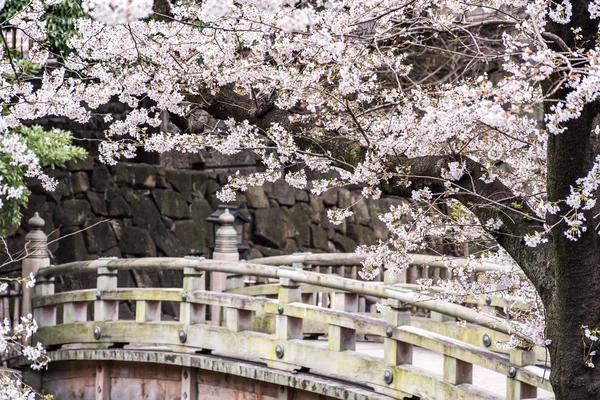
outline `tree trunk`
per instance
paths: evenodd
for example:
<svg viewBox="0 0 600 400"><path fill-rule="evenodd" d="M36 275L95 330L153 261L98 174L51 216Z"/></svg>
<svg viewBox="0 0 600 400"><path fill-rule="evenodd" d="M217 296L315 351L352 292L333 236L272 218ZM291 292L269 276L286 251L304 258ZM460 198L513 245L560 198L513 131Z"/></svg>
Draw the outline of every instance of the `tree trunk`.
<svg viewBox="0 0 600 400"><path fill-rule="evenodd" d="M589 253L587 260L581 260L580 264L565 265L561 270L567 272L560 275L557 280L557 289L550 304L546 304L547 330L547 335L551 342L549 346L551 365L551 382L557 400L565 400L600 399L600 346L595 347L599 352L599 356L592 358L596 368L591 368L585 365L583 342L583 334L582 325L587 325L591 328L600 328L600 285L598 281L599 269L597 264L599 256Z"/></svg>

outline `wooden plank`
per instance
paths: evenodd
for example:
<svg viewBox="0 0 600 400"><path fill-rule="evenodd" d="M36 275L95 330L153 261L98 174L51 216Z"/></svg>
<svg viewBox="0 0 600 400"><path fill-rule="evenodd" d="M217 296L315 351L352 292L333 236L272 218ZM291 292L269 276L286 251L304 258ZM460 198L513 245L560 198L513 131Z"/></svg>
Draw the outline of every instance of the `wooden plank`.
<svg viewBox="0 0 600 400"><path fill-rule="evenodd" d="M110 362L99 362L96 367L96 396L96 400L111 400L111 385L110 366Z"/></svg>

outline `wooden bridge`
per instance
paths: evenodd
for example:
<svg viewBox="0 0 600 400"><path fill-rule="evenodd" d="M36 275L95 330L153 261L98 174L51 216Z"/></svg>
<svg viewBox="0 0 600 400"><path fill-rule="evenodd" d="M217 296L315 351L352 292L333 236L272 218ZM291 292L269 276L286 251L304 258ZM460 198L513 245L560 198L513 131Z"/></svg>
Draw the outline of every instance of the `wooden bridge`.
<svg viewBox="0 0 600 400"><path fill-rule="evenodd" d="M34 290L22 289L21 313L32 311L40 327L32 341L42 341L52 360L47 371L38 372L28 369L24 357L9 358L8 366L21 369L27 383L60 399L333 399L499 399L552 398L544 348L501 350L494 342L508 340L508 329L503 320L484 311L503 306L502 299L467 299L468 306L456 305L413 292L410 278L427 260L429 267L419 273L444 277L444 262L429 256L417 256L408 280L373 282L356 280L361 259L355 254L299 254L239 262L234 231L227 213L222 216L213 259L187 258L104 259L49 266L42 222L32 219L28 241L30 256L22 262L24 275L32 271L38 278ZM181 270L183 285L176 288L118 288L118 272L128 270ZM55 293L55 277L92 272L97 275L95 288ZM178 303L179 313L177 320L163 320L161 312L162 302ZM135 320L119 319L119 301L135 302ZM382 314L374 311L375 302L384 305ZM502 268L484 264L485 269Z"/></svg>

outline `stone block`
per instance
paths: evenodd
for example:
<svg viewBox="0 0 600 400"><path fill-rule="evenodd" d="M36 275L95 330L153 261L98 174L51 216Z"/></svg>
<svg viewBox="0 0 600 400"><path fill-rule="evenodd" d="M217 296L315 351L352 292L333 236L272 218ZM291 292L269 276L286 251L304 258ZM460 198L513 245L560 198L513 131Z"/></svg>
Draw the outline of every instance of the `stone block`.
<svg viewBox="0 0 600 400"><path fill-rule="evenodd" d="M267 196L274 199L281 205L293 206L295 203L295 189L288 184L284 179L280 179L272 184L271 191L267 192Z"/></svg>
<svg viewBox="0 0 600 400"><path fill-rule="evenodd" d="M119 195L117 195L108 202L108 216L113 217L131 217L133 213L131 207L123 197Z"/></svg>
<svg viewBox="0 0 600 400"><path fill-rule="evenodd" d="M208 174L202 172L192 171L190 174L191 186L193 195L204 197L206 193L207 185L209 179Z"/></svg>
<svg viewBox="0 0 600 400"><path fill-rule="evenodd" d="M88 217L91 210L90 203L85 200L66 200L59 203L59 204L54 214L54 221L56 226L77 226L82 224Z"/></svg>
<svg viewBox="0 0 600 400"><path fill-rule="evenodd" d="M138 227L129 227L125 226L122 230L121 240L119 242L119 247L122 253L143 257L156 257L156 247L148 231Z"/></svg>
<svg viewBox="0 0 600 400"><path fill-rule="evenodd" d="M311 222L315 223L319 223L321 218L321 211L322 213L324 207L323 204L322 200L318 196L310 194L309 199L309 204L313 212L311 219Z"/></svg>
<svg viewBox="0 0 600 400"><path fill-rule="evenodd" d="M312 217L313 211L307 203L296 203L290 210L294 233L293 235L299 246L308 246L310 243L311 230L310 229L310 221Z"/></svg>
<svg viewBox="0 0 600 400"><path fill-rule="evenodd" d="M266 195L263 187L259 186L253 186L248 188L247 192L244 192L247 199L248 206L252 208L258 209L262 209L269 208L269 201Z"/></svg>
<svg viewBox="0 0 600 400"><path fill-rule="evenodd" d="M129 203L133 211L134 210L132 219L133 225L145 228L151 231L155 230L161 216L154 202L147 196L137 193L132 193L130 197Z"/></svg>
<svg viewBox="0 0 600 400"><path fill-rule="evenodd" d="M327 233L324 229L319 226L312 225L310 226L311 234L311 246L314 248L318 248L324 250L328 250L328 237Z"/></svg>
<svg viewBox="0 0 600 400"><path fill-rule="evenodd" d="M205 247L206 231L204 231L197 226L193 220L186 221L179 221L175 222L175 235L177 238L185 248L187 254L200 254L204 253Z"/></svg>
<svg viewBox="0 0 600 400"><path fill-rule="evenodd" d="M255 211L254 229L255 239L268 245L279 249L283 247L289 230L288 227L290 223L288 216L282 209L277 208L273 209L260 209Z"/></svg>
<svg viewBox="0 0 600 400"><path fill-rule="evenodd" d="M207 200L197 198L192 201L191 208L191 215L197 226L205 226L209 227L211 225L206 220L214 210L211 206Z"/></svg>
<svg viewBox="0 0 600 400"><path fill-rule="evenodd" d="M151 193L159 210L162 215L178 219L190 217L190 212L187 201L185 199L181 194L171 190L165 189L156 189Z"/></svg>
<svg viewBox="0 0 600 400"><path fill-rule="evenodd" d="M94 160L93 156L89 155L84 159L82 160L72 160L67 162L66 166L69 171L89 171L93 170L94 166Z"/></svg>
<svg viewBox="0 0 600 400"><path fill-rule="evenodd" d="M205 186L205 196L211 195L217 192L221 187L215 180L210 179L206 181Z"/></svg>
<svg viewBox="0 0 600 400"><path fill-rule="evenodd" d="M83 233L78 227L69 227L60 230L60 235L59 246L56 255L56 263L59 264L83 260L87 259L88 254L85 242L83 237Z"/></svg>
<svg viewBox="0 0 600 400"><path fill-rule="evenodd" d="M376 244L377 240L374 231L367 227L361 225L353 224L349 224L347 227L347 236L354 241L360 245L372 245Z"/></svg>
<svg viewBox="0 0 600 400"><path fill-rule="evenodd" d="M156 229L151 235L157 247L165 256L170 257L186 256L188 252L178 239L176 238L175 234L166 228L163 224L159 224Z"/></svg>
<svg viewBox="0 0 600 400"><path fill-rule="evenodd" d="M303 190L295 190L295 198L296 202L308 202L309 200L309 195L307 191Z"/></svg>
<svg viewBox="0 0 600 400"><path fill-rule="evenodd" d="M347 237L340 234L335 234L334 238L333 239L333 243L337 246L335 247L339 249L343 252L353 252L356 250L357 244L351 239Z"/></svg>
<svg viewBox="0 0 600 400"><path fill-rule="evenodd" d="M265 257L277 256L286 254L284 251L265 246L260 245L256 245L253 247Z"/></svg>
<svg viewBox="0 0 600 400"><path fill-rule="evenodd" d="M336 206L338 202L338 192L337 188L333 188L328 190L322 194L321 195L323 202L326 206Z"/></svg>
<svg viewBox="0 0 600 400"><path fill-rule="evenodd" d="M147 164L130 164L122 163L117 165L116 172L116 178L117 184L129 186L135 188L154 188L156 185L156 172L155 168Z"/></svg>
<svg viewBox="0 0 600 400"><path fill-rule="evenodd" d="M192 197L192 184L191 175L188 171L180 170L166 170L166 176L167 182L178 192L183 196L186 201L191 201Z"/></svg>
<svg viewBox="0 0 600 400"><path fill-rule="evenodd" d="M71 183L73 191L75 194L87 192L90 188L90 184L89 179L87 173L83 171L72 173L71 178Z"/></svg>
<svg viewBox="0 0 600 400"><path fill-rule="evenodd" d="M83 233L87 247L88 253L93 254L97 254L102 252L117 245L117 241L110 222L101 218L92 218L85 221L83 228L85 229Z"/></svg>
<svg viewBox="0 0 600 400"><path fill-rule="evenodd" d="M91 175L91 186L99 191L102 191L106 190L112 186L112 176L110 172L106 166L102 164L98 164L94 166Z"/></svg>
<svg viewBox="0 0 600 400"><path fill-rule="evenodd" d="M85 196L90 204L92 213L98 215L106 216L108 213L105 199L103 194L90 190L86 192Z"/></svg>

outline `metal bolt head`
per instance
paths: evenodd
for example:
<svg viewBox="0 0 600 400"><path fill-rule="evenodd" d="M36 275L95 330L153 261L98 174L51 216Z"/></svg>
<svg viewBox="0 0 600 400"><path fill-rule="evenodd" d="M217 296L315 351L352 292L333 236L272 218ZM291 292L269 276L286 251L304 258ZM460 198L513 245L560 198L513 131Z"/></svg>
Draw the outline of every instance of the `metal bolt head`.
<svg viewBox="0 0 600 400"><path fill-rule="evenodd" d="M188 296L186 292L182 292L181 297L182 301L185 302L187 301Z"/></svg>
<svg viewBox="0 0 600 400"><path fill-rule="evenodd" d="M517 369L513 366L510 366L508 372L508 376L511 378L515 378L517 373Z"/></svg>
<svg viewBox="0 0 600 400"><path fill-rule="evenodd" d="M99 300L101 298L101 294L100 290L96 290L95 293L95 298Z"/></svg>
<svg viewBox="0 0 600 400"><path fill-rule="evenodd" d="M183 375L184 379L187 379L188 378L188 374L187 371L184 371Z"/></svg>
<svg viewBox="0 0 600 400"><path fill-rule="evenodd" d="M390 369L388 369L384 371L384 382L388 385L392 383L394 378L393 373Z"/></svg>
<svg viewBox="0 0 600 400"><path fill-rule="evenodd" d="M282 345L278 344L275 349L275 353L278 359L282 359L284 355L284 348Z"/></svg>
<svg viewBox="0 0 600 400"><path fill-rule="evenodd" d="M386 336L389 338L391 338L393 334L393 328L391 327L387 327L386 332Z"/></svg>
<svg viewBox="0 0 600 400"><path fill-rule="evenodd" d="M279 304L277 307L277 310L279 314L283 314L284 310L284 309L283 305Z"/></svg>
<svg viewBox="0 0 600 400"><path fill-rule="evenodd" d="M184 392L183 396L182 396L184 400L187 399L188 395L187 396L187 392Z"/></svg>
<svg viewBox="0 0 600 400"><path fill-rule="evenodd" d="M487 306L491 305L492 301L491 296L490 298L489 296L485 298L486 305L489 305Z"/></svg>
<svg viewBox="0 0 600 400"><path fill-rule="evenodd" d="M482 342L485 347L490 347L492 343L492 340L490 335L486 333L482 336Z"/></svg>
<svg viewBox="0 0 600 400"><path fill-rule="evenodd" d="M181 329L179 332L179 339L181 343L185 343L187 340L187 334L185 330Z"/></svg>
<svg viewBox="0 0 600 400"><path fill-rule="evenodd" d="M101 336L101 328L98 326L96 326L93 331L94 337L97 340L99 340Z"/></svg>

